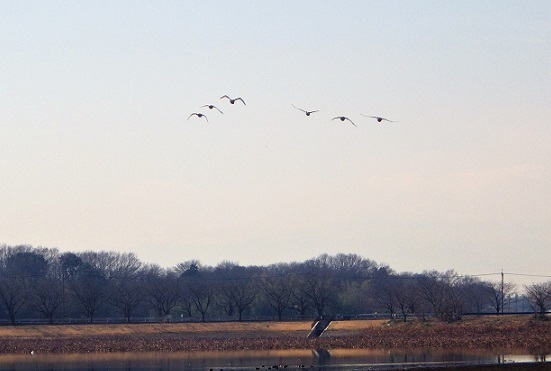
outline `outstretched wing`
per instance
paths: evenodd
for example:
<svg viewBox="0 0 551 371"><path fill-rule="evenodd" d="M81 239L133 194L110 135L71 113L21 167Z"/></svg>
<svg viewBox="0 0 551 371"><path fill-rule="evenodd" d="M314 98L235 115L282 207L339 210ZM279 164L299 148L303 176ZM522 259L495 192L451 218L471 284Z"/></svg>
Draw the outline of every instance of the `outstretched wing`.
<svg viewBox="0 0 551 371"><path fill-rule="evenodd" d="M396 122L382 117L376 116L372 116L361 114L362 116L366 117L373 118L380 122L383 121Z"/></svg>
<svg viewBox="0 0 551 371"><path fill-rule="evenodd" d="M239 101L237 100L241 101L244 105L246 105L245 101L241 98L239 97L240 98L236 98L235 101Z"/></svg>
<svg viewBox="0 0 551 371"><path fill-rule="evenodd" d="M351 125L354 125L356 128L357 126L352 120L347 117L344 117L344 119L349 121L353 124Z"/></svg>
<svg viewBox="0 0 551 371"><path fill-rule="evenodd" d="M200 118L202 117L206 119L205 120L209 123L207 116L201 113L197 113L195 112L193 113L188 116L188 121L192 116L196 116Z"/></svg>
<svg viewBox="0 0 551 371"><path fill-rule="evenodd" d="M200 107L209 107L207 108L212 109L214 108L218 110L219 112L223 114L223 113L219 108L214 105L210 105L206 104L208 105L204 105Z"/></svg>
<svg viewBox="0 0 551 371"><path fill-rule="evenodd" d="M296 107L293 103L292 106L296 109L306 113L307 111L304 110L298 107Z"/></svg>

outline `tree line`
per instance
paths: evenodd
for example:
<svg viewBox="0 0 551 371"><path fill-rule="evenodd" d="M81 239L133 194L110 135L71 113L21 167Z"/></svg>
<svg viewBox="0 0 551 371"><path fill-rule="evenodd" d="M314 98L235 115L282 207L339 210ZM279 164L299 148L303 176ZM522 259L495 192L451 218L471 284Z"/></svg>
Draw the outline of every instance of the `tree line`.
<svg viewBox="0 0 551 371"><path fill-rule="evenodd" d="M526 301L534 312L545 313L551 301L551 282L523 287L525 293L519 297L514 284L484 281L478 277L462 276L454 272L427 271L420 273L397 273L387 266L355 254L322 255L303 262L281 263L264 266L243 266L226 260L215 266L202 265L200 261L190 260L169 268L141 262L135 254L103 251L68 252L60 253L57 249L24 245L12 246L0 245L0 307L3 313L1 320L14 324L24 319L46 321L50 323L71 321L92 322L101 317L126 321L177 319L198 321L221 320L275 319L311 318L326 315L353 316L378 313L406 320L411 317L423 319L429 316L448 321L459 320L464 313L501 313L512 310L511 297Z"/></svg>

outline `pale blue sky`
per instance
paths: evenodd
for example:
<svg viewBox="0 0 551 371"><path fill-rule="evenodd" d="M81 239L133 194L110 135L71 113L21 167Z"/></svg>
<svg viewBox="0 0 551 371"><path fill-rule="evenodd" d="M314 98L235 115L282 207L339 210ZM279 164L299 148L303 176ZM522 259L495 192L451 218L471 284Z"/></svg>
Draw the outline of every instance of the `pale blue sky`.
<svg viewBox="0 0 551 371"><path fill-rule="evenodd" d="M551 275L551 1L262 1L0 1L0 211L0 243L56 247L63 251L104 250L135 252L142 261L168 266L193 258L212 265L228 259L245 265L300 261L326 253L356 253L401 271L446 270L472 274L500 271ZM247 106L217 100L223 94L245 98ZM360 114L384 116L399 122L381 124ZM225 114L198 108L206 103L218 105ZM210 123L196 117L186 120L192 111L207 113ZM349 116L357 126L330 119L339 115ZM307 117L290 104L319 112Z"/></svg>

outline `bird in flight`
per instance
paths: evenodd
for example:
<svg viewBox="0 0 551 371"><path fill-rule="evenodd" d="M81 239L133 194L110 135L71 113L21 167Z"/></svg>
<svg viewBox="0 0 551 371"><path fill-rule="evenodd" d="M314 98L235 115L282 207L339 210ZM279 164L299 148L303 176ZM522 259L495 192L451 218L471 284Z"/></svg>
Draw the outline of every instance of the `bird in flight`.
<svg viewBox="0 0 551 371"><path fill-rule="evenodd" d="M219 108L214 105L210 104L205 105L201 106L201 108L206 107L207 107L212 110L212 109L216 109L217 110L221 113L223 114L223 113Z"/></svg>
<svg viewBox="0 0 551 371"><path fill-rule="evenodd" d="M362 116L367 117L373 118L377 120L378 122L387 121L392 122L396 122L382 117L376 116L370 116L361 114Z"/></svg>
<svg viewBox="0 0 551 371"><path fill-rule="evenodd" d="M189 115L191 116L188 117L188 121L193 115L194 117L194 115L200 118L203 118L204 117L207 122L209 122L207 117L205 117L207 116L201 113L195 113L195 112Z"/></svg>
<svg viewBox="0 0 551 371"><path fill-rule="evenodd" d="M314 113L319 111L320 110L308 111L295 106L293 103L292 105L294 108L303 112L307 115L305 116L310 116L311 113Z"/></svg>
<svg viewBox="0 0 551 371"><path fill-rule="evenodd" d="M239 97L234 99L233 99L226 95L223 96L218 99L220 99L227 98L231 104L233 104L237 101L241 101L245 106L246 104L243 99Z"/></svg>
<svg viewBox="0 0 551 371"><path fill-rule="evenodd" d="M352 120L347 117L343 116L336 116L338 117L334 117L332 120L338 119L344 122L346 120L350 121L353 124L351 125L357 126Z"/></svg>

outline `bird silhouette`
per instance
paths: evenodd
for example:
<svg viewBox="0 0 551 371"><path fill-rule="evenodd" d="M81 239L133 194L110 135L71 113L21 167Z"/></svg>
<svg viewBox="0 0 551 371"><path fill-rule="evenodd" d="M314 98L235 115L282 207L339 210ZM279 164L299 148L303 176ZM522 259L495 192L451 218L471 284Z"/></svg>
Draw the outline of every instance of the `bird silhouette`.
<svg viewBox="0 0 551 371"><path fill-rule="evenodd" d="M193 112L195 113L190 114L188 118L188 120L193 116L195 115L196 116L200 118L205 118L207 122L209 122L207 116L201 113L197 113Z"/></svg>
<svg viewBox="0 0 551 371"><path fill-rule="evenodd" d="M212 110L213 109L214 109L218 110L222 115L223 113L219 108L214 105L210 104L205 105L201 106L201 108L206 107L207 107Z"/></svg>
<svg viewBox="0 0 551 371"><path fill-rule="evenodd" d="M387 121L391 122L395 122L397 121L393 121L382 117L376 116L370 116L361 114L362 116L376 119L378 122Z"/></svg>
<svg viewBox="0 0 551 371"><path fill-rule="evenodd" d="M295 106L293 103L292 105L294 108L303 112L307 115L305 116L310 116L311 113L314 113L319 111L320 110L308 111L303 109Z"/></svg>
<svg viewBox="0 0 551 371"><path fill-rule="evenodd" d="M239 97L234 99L233 99L226 95L223 96L218 99L220 99L227 98L231 104L233 104L237 101L241 101L245 106L246 104L243 99Z"/></svg>
<svg viewBox="0 0 551 371"><path fill-rule="evenodd" d="M345 116L336 116L338 117L334 117L332 120L338 119L344 122L346 120L350 121L353 124L351 125L357 126L352 120Z"/></svg>

